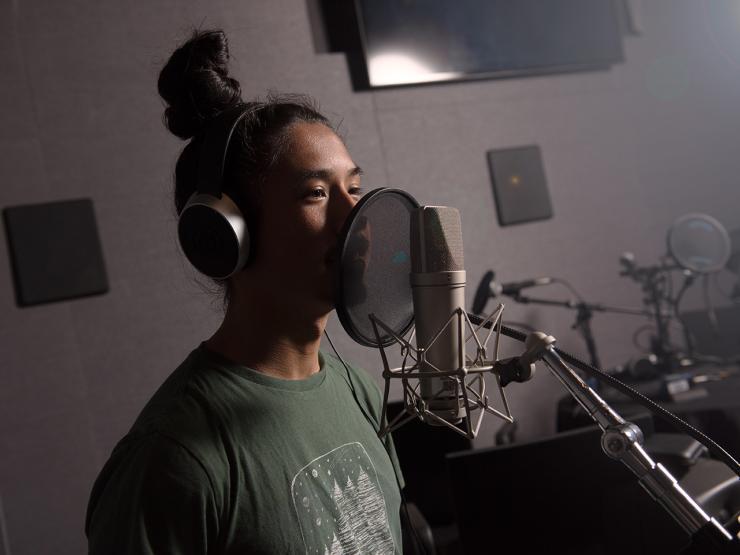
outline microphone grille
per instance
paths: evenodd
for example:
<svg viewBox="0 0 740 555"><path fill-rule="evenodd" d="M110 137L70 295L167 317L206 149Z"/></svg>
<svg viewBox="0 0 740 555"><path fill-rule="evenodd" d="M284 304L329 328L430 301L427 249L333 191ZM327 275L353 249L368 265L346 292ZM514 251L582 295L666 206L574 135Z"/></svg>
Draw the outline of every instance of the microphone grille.
<svg viewBox="0 0 740 555"><path fill-rule="evenodd" d="M457 209L443 206L424 206L417 210L411 219L411 254L412 272L419 273L455 271L464 270L463 247L460 215Z"/></svg>

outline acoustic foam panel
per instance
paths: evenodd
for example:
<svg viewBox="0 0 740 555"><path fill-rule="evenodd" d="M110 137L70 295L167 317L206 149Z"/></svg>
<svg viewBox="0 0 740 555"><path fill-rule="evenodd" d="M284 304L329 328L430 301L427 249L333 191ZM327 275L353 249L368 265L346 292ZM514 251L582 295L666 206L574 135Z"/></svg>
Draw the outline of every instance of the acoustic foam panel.
<svg viewBox="0 0 740 555"><path fill-rule="evenodd" d="M28 306L108 292L108 282L91 199L76 199L47 203L7 207L3 211L16 295L16 301L19 306Z"/></svg>

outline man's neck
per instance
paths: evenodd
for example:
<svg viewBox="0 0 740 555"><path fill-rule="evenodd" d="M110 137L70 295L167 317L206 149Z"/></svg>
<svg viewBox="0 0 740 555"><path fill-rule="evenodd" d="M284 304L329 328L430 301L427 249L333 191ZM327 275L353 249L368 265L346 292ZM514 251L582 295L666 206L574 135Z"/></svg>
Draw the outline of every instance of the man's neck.
<svg viewBox="0 0 740 555"><path fill-rule="evenodd" d="M211 338L206 341L206 347L233 361L270 376L291 380L304 379L314 374L320 370L318 357L321 338L329 315L303 320L296 316L301 310L292 310L290 314L281 315L279 310L253 305L248 307L232 302L227 310L223 323Z"/></svg>

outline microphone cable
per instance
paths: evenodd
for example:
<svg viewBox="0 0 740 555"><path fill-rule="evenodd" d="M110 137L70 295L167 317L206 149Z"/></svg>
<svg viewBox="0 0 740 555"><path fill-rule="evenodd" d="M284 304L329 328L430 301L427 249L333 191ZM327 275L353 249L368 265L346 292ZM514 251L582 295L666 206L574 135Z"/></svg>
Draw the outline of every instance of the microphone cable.
<svg viewBox="0 0 740 555"><path fill-rule="evenodd" d="M577 301L581 303L585 303L585 299L583 297L575 288L570 282L562 278L552 278L551 284L559 284L563 286L572 294L573 294Z"/></svg>
<svg viewBox="0 0 740 555"><path fill-rule="evenodd" d="M398 473L400 469L400 462L398 471L391 455L391 434L387 434L385 440L381 440L388 456L394 471L394 475L402 502L402 509L405 514L406 521L412 533L413 539L417 553L421 555L429 555L414 526L411 520L408 508L408 503L405 496ZM324 328L324 334L337 358L344 367L352 394L363 415L375 430L376 424L360 401L355 388L348 365L346 363L336 348L327 331ZM375 431L379 434L384 422L379 423L380 428ZM401 552L403 552L403 545L399 546ZM404 538L401 538L402 543Z"/></svg>
<svg viewBox="0 0 740 555"><path fill-rule="evenodd" d="M598 380L611 386L639 403L662 419L700 442L718 459L725 463L736 475L740 477L740 463L722 447L705 434L631 387L612 376L582 361L573 355L558 348L553 349L565 360ZM523 343L526 339L526 334L503 325L501 325L501 333ZM468 313L471 322L477 325L483 324L483 318L474 314ZM493 323L487 322L484 327L490 329Z"/></svg>

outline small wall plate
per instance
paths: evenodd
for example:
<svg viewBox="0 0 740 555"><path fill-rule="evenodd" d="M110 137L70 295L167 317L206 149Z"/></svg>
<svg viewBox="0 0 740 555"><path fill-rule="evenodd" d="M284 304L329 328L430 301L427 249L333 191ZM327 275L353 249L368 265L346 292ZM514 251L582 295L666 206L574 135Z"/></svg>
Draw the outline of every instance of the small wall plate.
<svg viewBox="0 0 740 555"><path fill-rule="evenodd" d="M534 145L488 151L487 156L499 224L503 226L552 218L553 213L539 146Z"/></svg>

